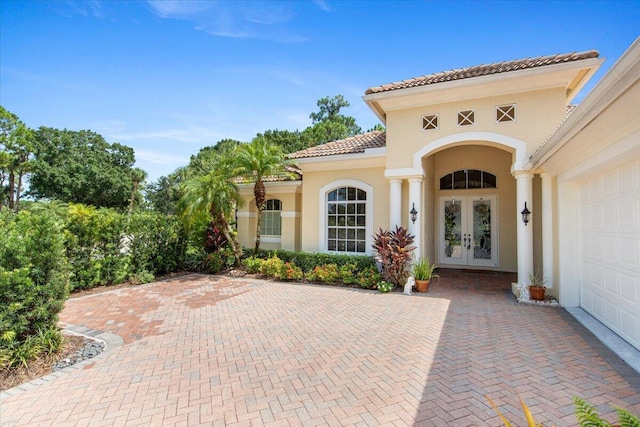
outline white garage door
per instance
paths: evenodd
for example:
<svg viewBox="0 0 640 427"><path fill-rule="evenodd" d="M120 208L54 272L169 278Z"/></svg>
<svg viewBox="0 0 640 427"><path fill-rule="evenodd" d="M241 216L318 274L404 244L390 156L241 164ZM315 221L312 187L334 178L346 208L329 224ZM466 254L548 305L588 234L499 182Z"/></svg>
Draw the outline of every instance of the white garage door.
<svg viewBox="0 0 640 427"><path fill-rule="evenodd" d="M580 183L579 233L580 303L583 308L634 346L640 350L640 161L637 161Z"/></svg>

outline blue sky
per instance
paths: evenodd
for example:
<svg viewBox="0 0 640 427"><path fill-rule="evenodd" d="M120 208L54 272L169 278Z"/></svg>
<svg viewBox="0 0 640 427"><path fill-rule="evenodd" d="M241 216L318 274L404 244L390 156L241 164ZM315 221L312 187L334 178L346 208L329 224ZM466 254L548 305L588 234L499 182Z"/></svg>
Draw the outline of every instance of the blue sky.
<svg viewBox="0 0 640 427"><path fill-rule="evenodd" d="M588 87L592 86L640 34L640 1L594 2L526 1L245 1L27 1L1 0L0 5L0 104L33 128L45 126L75 130L90 129L103 135L110 142L119 142L134 148L138 166L146 170L151 181L187 163L191 154L226 137L246 141L268 129L302 130L310 124L309 114L316 110L317 99L342 93L352 105L343 112L354 117L365 131L379 121L360 99L368 87L455 68L542 55L597 49L606 61Z"/></svg>

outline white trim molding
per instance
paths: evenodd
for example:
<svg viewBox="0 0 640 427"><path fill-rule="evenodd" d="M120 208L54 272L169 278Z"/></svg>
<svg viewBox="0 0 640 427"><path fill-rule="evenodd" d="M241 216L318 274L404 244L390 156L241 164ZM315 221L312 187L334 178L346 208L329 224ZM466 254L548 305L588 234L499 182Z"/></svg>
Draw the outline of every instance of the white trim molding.
<svg viewBox="0 0 640 427"><path fill-rule="evenodd" d="M433 152L438 151L448 146L457 144L461 142L471 141L488 142L494 145L508 148L514 155L514 161L512 165L512 171L524 169L527 160L527 145L524 141L511 137L507 135L490 132L465 132L448 135L433 141L415 152L413 156L413 169L422 172L422 158Z"/></svg>
<svg viewBox="0 0 640 427"><path fill-rule="evenodd" d="M297 211L281 211L281 217L284 218L297 218L301 217L301 212Z"/></svg>
<svg viewBox="0 0 640 427"><path fill-rule="evenodd" d="M365 206L366 214L365 233L366 231L365 252L366 255L371 255L372 251L371 247L373 243L373 210L374 190L373 186L361 181L353 179L341 179L329 183L323 186L319 190L319 210L318 251L328 253L327 244L327 225L326 221L327 199L327 193L341 187L352 187L357 188L366 192L367 198ZM363 254L352 252L335 252L331 251L331 253L348 254Z"/></svg>
<svg viewBox="0 0 640 427"><path fill-rule="evenodd" d="M256 216L256 212L244 211L237 211L236 214L237 218L255 218Z"/></svg>

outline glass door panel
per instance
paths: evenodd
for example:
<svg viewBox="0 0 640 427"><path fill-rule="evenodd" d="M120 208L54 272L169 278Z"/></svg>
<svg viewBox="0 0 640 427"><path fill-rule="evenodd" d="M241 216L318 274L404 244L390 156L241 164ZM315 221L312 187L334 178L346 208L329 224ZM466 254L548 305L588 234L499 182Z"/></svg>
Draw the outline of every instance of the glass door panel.
<svg viewBox="0 0 640 427"><path fill-rule="evenodd" d="M440 208L441 213L440 230L440 262L451 264L466 264L466 252L463 245L463 235L466 236L466 228L463 219L463 202L459 199L447 198L449 199L441 199Z"/></svg>
<svg viewBox="0 0 640 427"><path fill-rule="evenodd" d="M497 266L497 196L458 196L454 197L440 197L439 241L439 263L446 264L486 266Z"/></svg>

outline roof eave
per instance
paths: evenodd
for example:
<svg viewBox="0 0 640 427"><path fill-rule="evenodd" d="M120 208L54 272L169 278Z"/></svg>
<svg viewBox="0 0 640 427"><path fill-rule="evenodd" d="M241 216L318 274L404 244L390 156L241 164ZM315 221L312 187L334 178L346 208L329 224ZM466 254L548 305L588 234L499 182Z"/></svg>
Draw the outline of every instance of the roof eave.
<svg viewBox="0 0 640 427"><path fill-rule="evenodd" d="M404 97L414 97L418 95L429 96L442 92L447 92L453 90L463 90L473 87L499 82L506 82L539 76L545 74L575 70L575 75L564 83L571 90L567 92L567 103L571 100L594 74L600 66L604 60L600 58L589 58L582 60L525 69L469 78L461 79L421 86L391 90L364 95L363 99L378 117L386 117L386 110L381 103L399 100Z"/></svg>
<svg viewBox="0 0 640 427"><path fill-rule="evenodd" d="M543 166L544 162L550 158L604 110L615 99L637 81L640 74L640 36L634 42L607 72L580 104L575 109L567 119L549 139L533 154L525 167L530 170Z"/></svg>

